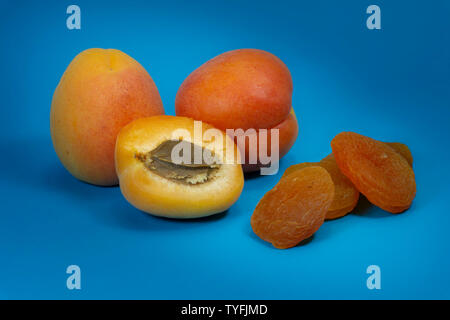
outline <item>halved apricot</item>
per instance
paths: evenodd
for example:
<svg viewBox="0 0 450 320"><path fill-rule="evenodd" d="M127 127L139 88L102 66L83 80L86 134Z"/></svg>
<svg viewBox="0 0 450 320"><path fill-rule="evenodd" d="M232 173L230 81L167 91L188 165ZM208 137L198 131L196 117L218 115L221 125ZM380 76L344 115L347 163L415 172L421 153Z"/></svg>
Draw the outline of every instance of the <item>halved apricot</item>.
<svg viewBox="0 0 450 320"><path fill-rule="evenodd" d="M125 198L135 207L145 212L155 215L176 218L192 218L206 216L225 211L237 200L243 188L243 172L239 163L240 155L236 145L226 134L210 125L185 117L163 116L156 116L136 120L123 128L120 132L117 139L115 153L116 168L121 190Z"/></svg>

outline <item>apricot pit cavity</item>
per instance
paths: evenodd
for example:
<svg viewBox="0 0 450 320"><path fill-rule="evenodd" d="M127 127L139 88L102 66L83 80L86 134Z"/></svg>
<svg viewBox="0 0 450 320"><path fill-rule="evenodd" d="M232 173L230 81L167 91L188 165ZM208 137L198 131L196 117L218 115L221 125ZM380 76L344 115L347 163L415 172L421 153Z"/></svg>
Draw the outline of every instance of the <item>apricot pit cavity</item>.
<svg viewBox="0 0 450 320"><path fill-rule="evenodd" d="M196 185L205 183L212 180L215 176L220 166L212 151L206 150L212 157L212 161L204 161L205 148L190 142L182 140L166 140L149 152L136 154L136 158L143 163L146 168L159 176L175 182L190 185ZM180 157L184 159L183 154L184 150L190 150L190 161L179 163L175 163L172 158L172 151L179 143L181 148ZM202 154L201 162L195 161L195 154Z"/></svg>

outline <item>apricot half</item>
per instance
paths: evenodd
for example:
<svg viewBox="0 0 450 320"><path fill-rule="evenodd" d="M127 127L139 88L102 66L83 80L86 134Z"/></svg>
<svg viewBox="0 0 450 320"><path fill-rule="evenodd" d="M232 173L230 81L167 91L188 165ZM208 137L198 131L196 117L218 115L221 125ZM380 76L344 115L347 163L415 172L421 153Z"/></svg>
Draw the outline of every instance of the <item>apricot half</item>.
<svg viewBox="0 0 450 320"><path fill-rule="evenodd" d="M116 168L122 194L135 207L145 212L155 215L174 218L195 218L222 212L228 209L238 198L243 188L243 172L239 163L240 155L237 147L230 137L221 131L205 123L184 117L164 116L155 116L136 120L124 127L120 132L117 138L115 153Z"/></svg>
<svg viewBox="0 0 450 320"><path fill-rule="evenodd" d="M292 146L298 134L298 124L292 109L292 97L293 85L289 70L281 60L269 52L253 49L241 49L224 53L210 60L191 73L180 86L175 100L176 114L207 122L222 130L233 129L241 129L246 132L250 129L255 129L247 136L258 135L261 129L279 129L278 158L284 156ZM256 171L265 163L261 161L259 150L255 161L251 161L249 157L250 148L248 142L252 140L251 138L241 142L235 139L244 157L244 171ZM270 146L271 144L256 138L255 142ZM268 155L272 155L272 148L268 147Z"/></svg>
<svg viewBox="0 0 450 320"><path fill-rule="evenodd" d="M162 102L157 89L152 79L145 69L135 60L121 51L112 49L89 49L82 52L75 57L64 73L54 93L51 108L50 121L51 135L55 151L65 168L75 177L86 182L98 185L116 185L118 181L114 166L114 148L117 135L120 129L129 122L141 117L164 114Z"/></svg>

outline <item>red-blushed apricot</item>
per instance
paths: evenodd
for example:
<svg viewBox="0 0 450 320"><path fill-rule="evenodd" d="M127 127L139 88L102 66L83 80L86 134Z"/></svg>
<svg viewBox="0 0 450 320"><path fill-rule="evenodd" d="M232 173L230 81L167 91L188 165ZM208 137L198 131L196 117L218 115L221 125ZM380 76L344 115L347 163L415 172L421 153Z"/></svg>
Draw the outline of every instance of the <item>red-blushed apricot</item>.
<svg viewBox="0 0 450 320"><path fill-rule="evenodd" d="M175 100L176 114L207 122L222 130L231 129L241 129L245 131L249 129L269 129L276 128L280 130L279 137L279 143L280 157L286 153L293 144L298 134L298 124L292 109L292 93L293 87L290 72L284 63L271 53L262 50L252 49L241 49L224 53L210 60L191 73L180 86ZM254 163L250 163L248 156L249 148L241 145L240 149L245 157L244 171L251 171L259 169L261 165L259 158Z"/></svg>
<svg viewBox="0 0 450 320"><path fill-rule="evenodd" d="M117 138L115 156L117 174L119 178L121 191L125 198L135 207L145 212L155 215L174 218L193 218L206 216L225 211L237 200L243 188L243 174L239 159L239 152L233 141L224 133L208 124L185 117L163 116L155 116L136 120L124 127L120 132ZM208 161L201 157L196 163L194 157L197 151L201 155L210 155L215 161ZM212 139L206 132L214 132L220 134ZM182 162L176 160L176 155L186 156Z"/></svg>
<svg viewBox="0 0 450 320"><path fill-rule="evenodd" d="M359 198L359 192L348 178L342 173L337 165L333 153L318 162L307 162L294 165L287 168L283 176L284 177L304 168L314 166L319 166L325 168L334 182L335 190L333 201L326 215L326 220L335 219L343 216L352 211L357 205Z"/></svg>
<svg viewBox="0 0 450 320"><path fill-rule="evenodd" d="M114 148L117 135L122 127L135 119L155 115L164 114L162 102L157 89L151 77L139 63L121 51L112 49L88 49L77 55L70 64L64 73L53 95L50 118L51 135L56 153L64 166L72 175L83 181L98 185L116 185L118 181L114 166Z"/></svg>
<svg viewBox="0 0 450 320"><path fill-rule="evenodd" d="M415 176L411 166L406 159L391 147L385 143L353 132L342 132L335 137L331 142L332 150L337 163L343 174L347 176L361 193L365 195L368 200L375 205L387 211L394 213L399 213L409 208L416 194L416 189Z"/></svg>
<svg viewBox="0 0 450 320"><path fill-rule="evenodd" d="M295 246L302 241L312 236L320 227L323 223L326 215L333 200L334 194L334 184L329 174L324 168L317 166L313 166L297 170L286 176L281 178L277 185L271 190L267 192L257 205L251 219L251 225L254 232L262 239L271 243L275 247L281 249L289 248Z"/></svg>

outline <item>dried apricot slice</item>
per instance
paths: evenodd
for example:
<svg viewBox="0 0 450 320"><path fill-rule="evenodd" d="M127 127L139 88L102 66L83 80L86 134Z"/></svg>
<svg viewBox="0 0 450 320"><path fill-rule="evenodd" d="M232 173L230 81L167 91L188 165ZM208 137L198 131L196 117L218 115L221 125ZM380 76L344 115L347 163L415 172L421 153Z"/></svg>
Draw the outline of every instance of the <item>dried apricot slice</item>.
<svg viewBox="0 0 450 320"><path fill-rule="evenodd" d="M317 166L324 167L330 175L333 181L335 188L335 192L333 201L326 215L326 220L335 219L343 216L352 211L358 203L359 196L359 192L352 183L340 170L335 161L333 154L330 154L319 162L307 162L294 165L287 168L283 176L284 177L296 171L306 167Z"/></svg>
<svg viewBox="0 0 450 320"><path fill-rule="evenodd" d="M331 141L331 145L336 162L341 170L352 182L361 193L363 193L370 202L387 211L394 213L401 212L409 208L415 196L416 190L415 176L413 171L407 160L391 147L380 141L352 132L342 132Z"/></svg>
<svg viewBox="0 0 450 320"><path fill-rule="evenodd" d="M272 243L274 247L281 249L289 248L312 236L320 227L323 223L327 212L332 202L334 195L334 184L329 174L324 168L317 166L313 166L298 170L287 176L282 178L274 188L266 193L257 206L251 218L251 225L254 232L262 239Z"/></svg>

